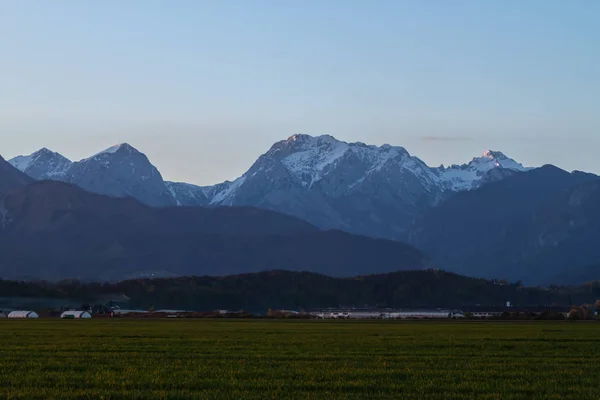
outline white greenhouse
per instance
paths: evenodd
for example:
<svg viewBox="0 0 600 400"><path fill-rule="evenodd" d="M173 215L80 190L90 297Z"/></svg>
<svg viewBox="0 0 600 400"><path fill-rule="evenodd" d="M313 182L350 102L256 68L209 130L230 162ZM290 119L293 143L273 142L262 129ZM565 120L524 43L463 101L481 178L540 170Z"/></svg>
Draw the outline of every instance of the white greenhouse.
<svg viewBox="0 0 600 400"><path fill-rule="evenodd" d="M32 311L13 311L8 314L8 318L15 319L35 319L39 318L39 316L36 312Z"/></svg>
<svg viewBox="0 0 600 400"><path fill-rule="evenodd" d="M66 311L61 314L61 318L64 319L88 319L92 318L92 316L90 312L86 311Z"/></svg>

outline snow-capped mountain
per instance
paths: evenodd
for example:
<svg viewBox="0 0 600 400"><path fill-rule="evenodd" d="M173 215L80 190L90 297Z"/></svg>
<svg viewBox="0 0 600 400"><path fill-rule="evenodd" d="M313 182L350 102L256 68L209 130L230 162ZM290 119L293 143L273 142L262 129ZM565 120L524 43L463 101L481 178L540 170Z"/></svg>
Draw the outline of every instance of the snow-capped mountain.
<svg viewBox="0 0 600 400"><path fill-rule="evenodd" d="M54 180L63 180L72 164L70 160L58 153L50 151L46 147L39 150L28 156L19 156L9 160L12 165L21 171L26 173L33 178L37 180L43 180L47 179Z"/></svg>
<svg viewBox="0 0 600 400"><path fill-rule="evenodd" d="M405 239L415 217L423 211L436 205L455 192L474 189L487 182L500 179L527 168L499 152L488 151L466 164L432 168L402 147L386 145L377 146L339 141L330 135L314 136L298 134L276 143L252 165L246 173L237 179L206 187L176 182L166 182L144 154L127 144L113 146L89 158L73 163L59 154L43 149L29 156L19 156L9 162L36 179L55 179L75 184L87 190L116 197L131 196L146 204L153 206L179 205L184 206L202 205L253 206L274 210L300 217L322 228L339 229L371 236Z"/></svg>
<svg viewBox="0 0 600 400"><path fill-rule="evenodd" d="M116 197L123 197L130 196L150 206L163 206L176 204L175 200L171 194L158 169L152 165L146 156L128 144L120 144L111 147L91 157L73 163L65 157L44 148L28 156L17 156L9 162L18 169L38 180L48 179L62 181L79 186L89 191Z"/></svg>
<svg viewBox="0 0 600 400"><path fill-rule="evenodd" d="M425 209L432 207L456 191L471 190L490 180L499 179L496 170L523 171L524 167L501 153L489 151L465 165L436 168L431 168L418 158L409 154L404 148L387 145L372 146L361 143L347 143L326 135L315 137L307 135L294 135L286 140L276 143L268 152L261 156L245 174L212 195L209 203L217 205L250 205L271 209L298 216L324 228L335 228L368 235L400 239L405 237L415 216Z"/></svg>
<svg viewBox="0 0 600 400"><path fill-rule="evenodd" d="M157 206L174 205L175 203L158 169L152 165L146 156L131 146L125 143L111 147L89 158L74 163L68 170L68 176L69 182L90 191L116 197L122 197L131 196L150 206Z"/></svg>
<svg viewBox="0 0 600 400"><path fill-rule="evenodd" d="M467 164L460 165L454 165L448 168L442 167L438 169L440 176L450 190L457 191L470 190L478 187L481 183L485 183L490 171L497 169L501 169L513 171L524 171L528 169L523 165L497 151L486 150L481 157L477 157Z"/></svg>
<svg viewBox="0 0 600 400"><path fill-rule="evenodd" d="M249 171L222 190L216 192L211 201L212 204L228 204L233 202L234 193L250 178L263 171L275 177L285 171L294 181L309 189L316 183L337 172L342 168L347 169L351 167L358 172L356 181L350 182L339 182L337 190L350 191L371 176L395 167L418 176L424 187L431 191L458 191L474 189L484 182L487 174L494 169L506 169L516 171L526 171L525 167L500 152L486 150L481 157L477 157L467 164L435 168L431 168L418 158L410 155L404 148L387 145L378 147L361 143L347 143L326 135L315 137L307 135L294 135L286 140L277 143L251 167Z"/></svg>

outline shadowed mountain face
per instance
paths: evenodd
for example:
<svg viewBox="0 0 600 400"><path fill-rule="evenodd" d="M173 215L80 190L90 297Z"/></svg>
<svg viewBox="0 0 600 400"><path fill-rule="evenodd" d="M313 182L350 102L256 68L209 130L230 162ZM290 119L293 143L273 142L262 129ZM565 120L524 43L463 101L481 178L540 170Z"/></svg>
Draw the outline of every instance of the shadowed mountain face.
<svg viewBox="0 0 600 400"><path fill-rule="evenodd" d="M33 182L34 180L26 174L16 169L10 164L6 161L0 156L0 195Z"/></svg>
<svg viewBox="0 0 600 400"><path fill-rule="evenodd" d="M528 283L540 283L562 271L600 260L600 252L588 247L596 239L600 243L598 209L594 202L599 199L598 176L581 173L568 173L553 166L546 166L541 168L520 174L469 192L458 193L416 222L411 243L424 251L444 268L468 275L524 280Z"/></svg>
<svg viewBox="0 0 600 400"><path fill-rule="evenodd" d="M428 260L423 254L409 246L391 241L372 239L336 231L325 232L299 219L270 211L246 207L237 208L223 207L210 208L192 207L150 208L130 198L112 198L86 192L75 186L58 182L45 181L33 184L4 196L0 236L0 276L12 278L29 277L56 279L71 277L86 279L114 280L159 271L177 275L218 275L258 271L273 268L306 270L340 276L407 269L421 269Z"/></svg>

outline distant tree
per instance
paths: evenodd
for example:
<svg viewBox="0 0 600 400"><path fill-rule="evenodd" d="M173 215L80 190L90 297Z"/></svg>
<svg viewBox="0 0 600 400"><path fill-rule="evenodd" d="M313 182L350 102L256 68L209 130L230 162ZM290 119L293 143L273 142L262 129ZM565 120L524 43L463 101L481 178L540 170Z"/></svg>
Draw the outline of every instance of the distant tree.
<svg viewBox="0 0 600 400"><path fill-rule="evenodd" d="M571 320L588 320L593 318L592 312L587 308L586 307L578 306L572 306L570 311L567 317Z"/></svg>
<svg viewBox="0 0 600 400"><path fill-rule="evenodd" d="M534 319L541 320L563 320L565 319L564 314L559 312L553 311L544 311L538 316Z"/></svg>

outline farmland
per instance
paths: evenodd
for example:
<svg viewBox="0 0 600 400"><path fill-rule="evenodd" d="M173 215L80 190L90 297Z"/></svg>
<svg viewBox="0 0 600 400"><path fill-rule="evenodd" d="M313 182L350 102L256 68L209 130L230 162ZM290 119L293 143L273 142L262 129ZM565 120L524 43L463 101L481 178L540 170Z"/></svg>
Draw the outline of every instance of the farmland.
<svg viewBox="0 0 600 400"><path fill-rule="evenodd" d="M559 322L483 323L352 321L281 321L259 320L240 321L194 320L109 320L69 321L48 319L33 321L0 321L0 398L48 399L53 398L79 399L156 398L184 399L245 398L370 398L487 399L546 398L597 399L600 382L600 324Z"/></svg>

